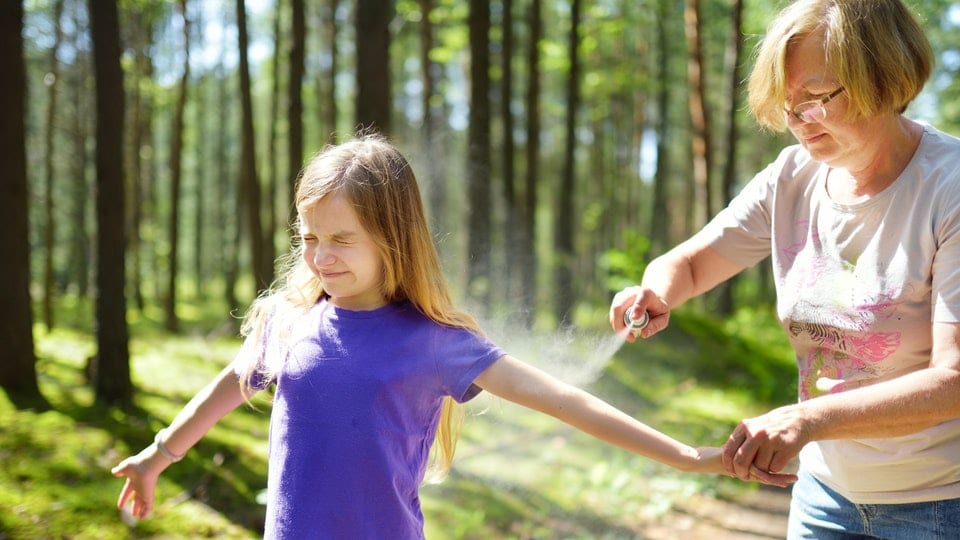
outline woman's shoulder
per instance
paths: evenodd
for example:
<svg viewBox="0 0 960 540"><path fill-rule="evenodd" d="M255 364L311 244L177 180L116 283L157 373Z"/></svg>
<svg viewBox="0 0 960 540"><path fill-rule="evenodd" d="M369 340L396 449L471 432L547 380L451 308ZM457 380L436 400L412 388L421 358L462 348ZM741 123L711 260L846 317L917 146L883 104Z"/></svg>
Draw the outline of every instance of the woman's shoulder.
<svg viewBox="0 0 960 540"><path fill-rule="evenodd" d="M819 169L824 166L821 162L814 160L807 150L800 144L794 144L784 148L780 153L772 165L778 169L779 173L779 180L800 179L807 179L812 178Z"/></svg>
<svg viewBox="0 0 960 540"><path fill-rule="evenodd" d="M960 138L936 128L928 124L923 124L923 133L920 144L908 168L911 173L915 172L925 191L933 190L937 192L939 196L951 193L955 197L960 195ZM955 198L950 201L951 205L956 202Z"/></svg>
<svg viewBox="0 0 960 540"><path fill-rule="evenodd" d="M784 194L798 192L808 192L810 187L814 185L819 176L818 172L825 165L814 160L806 150L799 144L784 147L774 161L770 162L765 168L756 174L752 183L754 188L763 196L772 195L777 193Z"/></svg>
<svg viewBox="0 0 960 540"><path fill-rule="evenodd" d="M960 137L950 133L945 132L929 124L920 122L923 129L923 134L920 147L921 157L925 160L959 166L960 162Z"/></svg>

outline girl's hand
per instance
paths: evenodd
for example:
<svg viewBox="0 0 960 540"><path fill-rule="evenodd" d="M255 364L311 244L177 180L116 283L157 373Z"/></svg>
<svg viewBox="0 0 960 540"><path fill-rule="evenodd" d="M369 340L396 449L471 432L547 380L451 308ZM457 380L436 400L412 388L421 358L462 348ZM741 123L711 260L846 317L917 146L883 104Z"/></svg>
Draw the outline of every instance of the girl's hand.
<svg viewBox="0 0 960 540"><path fill-rule="evenodd" d="M728 474L722 462L722 455L723 449L719 447L701 447L696 449L698 457L695 463L690 469L691 472L696 472L722 474ZM795 482L797 478L795 474L779 473L773 473L762 470L753 465L750 470L749 480L779 487L786 487Z"/></svg>
<svg viewBox="0 0 960 540"><path fill-rule="evenodd" d="M116 477L125 477L126 479L117 502L117 508L123 510L128 503L132 501L131 515L139 519L144 519L151 513L153 505L155 489L159 475L169 462L157 452L155 445L151 445L138 454L125 459L111 470L112 474Z"/></svg>
<svg viewBox="0 0 960 540"><path fill-rule="evenodd" d="M696 455L695 460L690 469L690 472L694 472L716 474L721 474L725 473L722 461L722 448L718 447L699 447L695 449Z"/></svg>

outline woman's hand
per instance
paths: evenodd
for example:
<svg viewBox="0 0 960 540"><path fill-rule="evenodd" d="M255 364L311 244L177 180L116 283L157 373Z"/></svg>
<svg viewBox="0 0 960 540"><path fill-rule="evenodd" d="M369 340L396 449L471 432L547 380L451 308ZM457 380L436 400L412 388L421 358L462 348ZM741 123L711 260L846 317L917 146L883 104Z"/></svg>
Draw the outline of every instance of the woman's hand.
<svg viewBox="0 0 960 540"><path fill-rule="evenodd" d="M612 329L617 333L626 333L626 341L633 342L639 337L632 332L628 332L624 320L624 313L629 311L633 320L641 319L644 312L649 316L649 320L645 327L639 332L639 336L645 339L650 337L662 330L669 324L669 308L665 302L650 289L639 286L632 286L624 289L616 294L612 300L609 315L609 319Z"/></svg>
<svg viewBox="0 0 960 540"><path fill-rule="evenodd" d="M723 448L717 447L700 447L695 449L699 457L694 464L687 471L694 472L720 474L728 474L722 462L723 454ZM761 470L755 466L752 466L748 475L747 480L760 482L766 484L781 487L786 487L795 482L797 478L795 474L781 473L773 473Z"/></svg>
<svg viewBox="0 0 960 540"><path fill-rule="evenodd" d="M743 420L735 429L723 446L722 458L725 472L744 480L749 480L759 472L779 473L796 457L803 446L808 441L803 416L797 406L789 405L775 409L758 417Z"/></svg>

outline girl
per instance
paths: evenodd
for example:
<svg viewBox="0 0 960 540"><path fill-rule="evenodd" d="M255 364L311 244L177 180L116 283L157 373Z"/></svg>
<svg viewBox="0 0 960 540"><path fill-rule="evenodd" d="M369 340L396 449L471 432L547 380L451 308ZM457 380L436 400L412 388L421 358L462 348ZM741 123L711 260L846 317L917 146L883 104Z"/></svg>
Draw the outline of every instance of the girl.
<svg viewBox="0 0 960 540"><path fill-rule="evenodd" d="M192 399L150 446L114 467L113 475L127 478L117 503L122 509L132 497L132 515L142 518L149 514L159 473L179 459L222 417L258 391L276 383L269 439L268 497L265 536L269 538L423 538L423 520L418 495L433 446L433 469L442 476L450 467L459 426L457 402L465 402L483 390L553 416L600 439L685 471L722 472L718 448L691 448L643 424L592 395L564 383L508 355L485 338L474 319L452 305L428 228L414 173L402 155L381 137L367 136L326 150L310 162L301 175L296 194L300 239L291 254L280 287L256 300L244 321L245 342L236 359ZM790 477L769 475L764 481L784 485Z"/></svg>

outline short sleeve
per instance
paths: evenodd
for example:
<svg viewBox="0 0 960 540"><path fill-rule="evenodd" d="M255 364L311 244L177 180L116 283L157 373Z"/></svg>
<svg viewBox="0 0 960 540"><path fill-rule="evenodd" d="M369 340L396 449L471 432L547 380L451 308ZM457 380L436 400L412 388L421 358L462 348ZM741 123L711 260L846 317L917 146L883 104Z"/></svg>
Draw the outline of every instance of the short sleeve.
<svg viewBox="0 0 960 540"><path fill-rule="evenodd" d="M770 254L771 249L772 219L772 203L781 166L778 160L753 177L727 207L717 214L699 234L706 236L710 246L724 257L745 267L753 266Z"/></svg>
<svg viewBox="0 0 960 540"><path fill-rule="evenodd" d="M447 394L457 401L462 403L474 398L483 390L472 382L486 369L505 354L503 350L484 337L469 330L442 327L437 360L437 371L441 386Z"/></svg>
<svg viewBox="0 0 960 540"><path fill-rule="evenodd" d="M936 198L935 216L933 225L936 247L932 268L932 298L933 310L932 317L934 322L960 322L960 171L956 171L950 181L944 183L950 188L940 190L941 192Z"/></svg>

